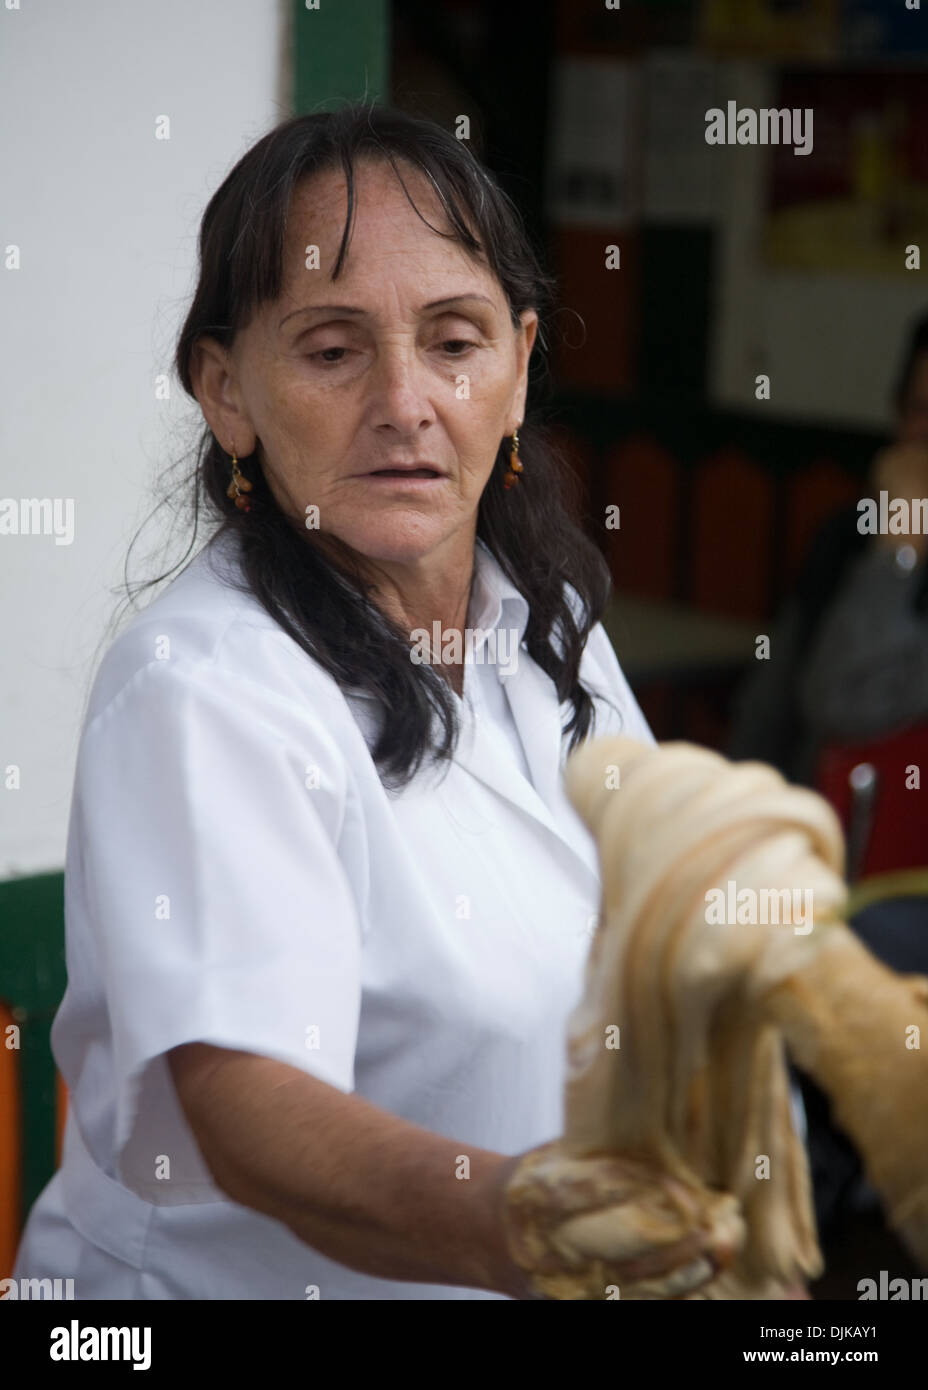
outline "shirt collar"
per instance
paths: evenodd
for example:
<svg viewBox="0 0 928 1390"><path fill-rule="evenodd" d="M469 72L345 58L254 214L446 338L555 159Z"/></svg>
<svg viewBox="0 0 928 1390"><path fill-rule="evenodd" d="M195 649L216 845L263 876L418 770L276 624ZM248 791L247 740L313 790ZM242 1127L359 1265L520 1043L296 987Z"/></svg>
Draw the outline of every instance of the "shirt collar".
<svg viewBox="0 0 928 1390"><path fill-rule="evenodd" d="M482 540L477 537L474 554L474 571L466 626L483 631L481 637L475 644L475 650L483 645L490 630L504 628L517 630L519 644L522 640L529 618L529 603L507 577L496 559Z"/></svg>

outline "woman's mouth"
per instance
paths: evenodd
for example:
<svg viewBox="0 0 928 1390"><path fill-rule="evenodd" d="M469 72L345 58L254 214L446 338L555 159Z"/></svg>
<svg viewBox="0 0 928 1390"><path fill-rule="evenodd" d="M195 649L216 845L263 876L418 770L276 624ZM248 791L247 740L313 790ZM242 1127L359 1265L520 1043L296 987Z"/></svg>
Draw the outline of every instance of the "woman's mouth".
<svg viewBox="0 0 928 1390"><path fill-rule="evenodd" d="M423 492L445 481L447 476L431 465L424 464L416 467L387 467L362 474L360 480L379 489L387 489Z"/></svg>
<svg viewBox="0 0 928 1390"><path fill-rule="evenodd" d="M423 467L412 469L386 469L378 470L367 476L376 477L405 478L437 478L441 476L434 468Z"/></svg>

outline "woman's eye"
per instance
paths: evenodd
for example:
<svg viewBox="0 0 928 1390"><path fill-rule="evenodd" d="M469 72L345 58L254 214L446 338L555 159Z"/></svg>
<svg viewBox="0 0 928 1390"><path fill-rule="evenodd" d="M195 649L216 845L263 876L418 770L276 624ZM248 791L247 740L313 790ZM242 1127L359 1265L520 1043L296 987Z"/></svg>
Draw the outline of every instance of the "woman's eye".
<svg viewBox="0 0 928 1390"><path fill-rule="evenodd" d="M340 346L335 346L309 353L309 359L325 366L332 366L339 365L345 361L346 355L350 350ZM450 356L457 357L465 355L478 345L469 340L459 339L441 341L440 348Z"/></svg>

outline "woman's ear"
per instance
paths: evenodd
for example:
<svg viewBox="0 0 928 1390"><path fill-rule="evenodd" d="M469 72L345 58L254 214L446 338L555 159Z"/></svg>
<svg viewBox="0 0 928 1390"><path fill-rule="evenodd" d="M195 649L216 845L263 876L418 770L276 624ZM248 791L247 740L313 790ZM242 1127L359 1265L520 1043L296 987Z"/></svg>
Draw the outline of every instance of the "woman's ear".
<svg viewBox="0 0 928 1390"><path fill-rule="evenodd" d="M256 443L256 434L240 403L235 377L228 350L208 335L201 335L191 349L190 373L192 388L207 423L222 447L228 452L234 451L242 458L248 457L254 450Z"/></svg>
<svg viewBox="0 0 928 1390"><path fill-rule="evenodd" d="M538 326L538 316L536 311L532 309L522 311L520 315L523 327L526 350L526 362L529 358L535 342Z"/></svg>
<svg viewBox="0 0 928 1390"><path fill-rule="evenodd" d="M516 329L516 348L517 360L516 385L512 407L515 420L520 422L524 419L528 380L528 367L538 328L538 315L534 309L523 310L520 316L522 326L521 331Z"/></svg>

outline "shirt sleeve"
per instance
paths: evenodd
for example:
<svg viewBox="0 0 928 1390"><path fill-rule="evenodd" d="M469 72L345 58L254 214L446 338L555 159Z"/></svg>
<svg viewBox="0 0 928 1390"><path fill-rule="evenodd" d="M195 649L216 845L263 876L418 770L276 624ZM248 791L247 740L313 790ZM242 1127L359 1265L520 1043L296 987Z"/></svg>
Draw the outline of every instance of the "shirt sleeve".
<svg viewBox="0 0 928 1390"><path fill-rule="evenodd" d="M115 1095L114 1171L123 1182L148 1200L163 1205L220 1199L180 1109L165 1054L177 1045L196 1040L282 1060L345 1091L352 1091L360 999L361 924L356 895L339 847L348 815L349 771L318 717L255 682L207 663L153 662L139 672L85 730L79 755L77 836L92 952L105 998Z"/></svg>

